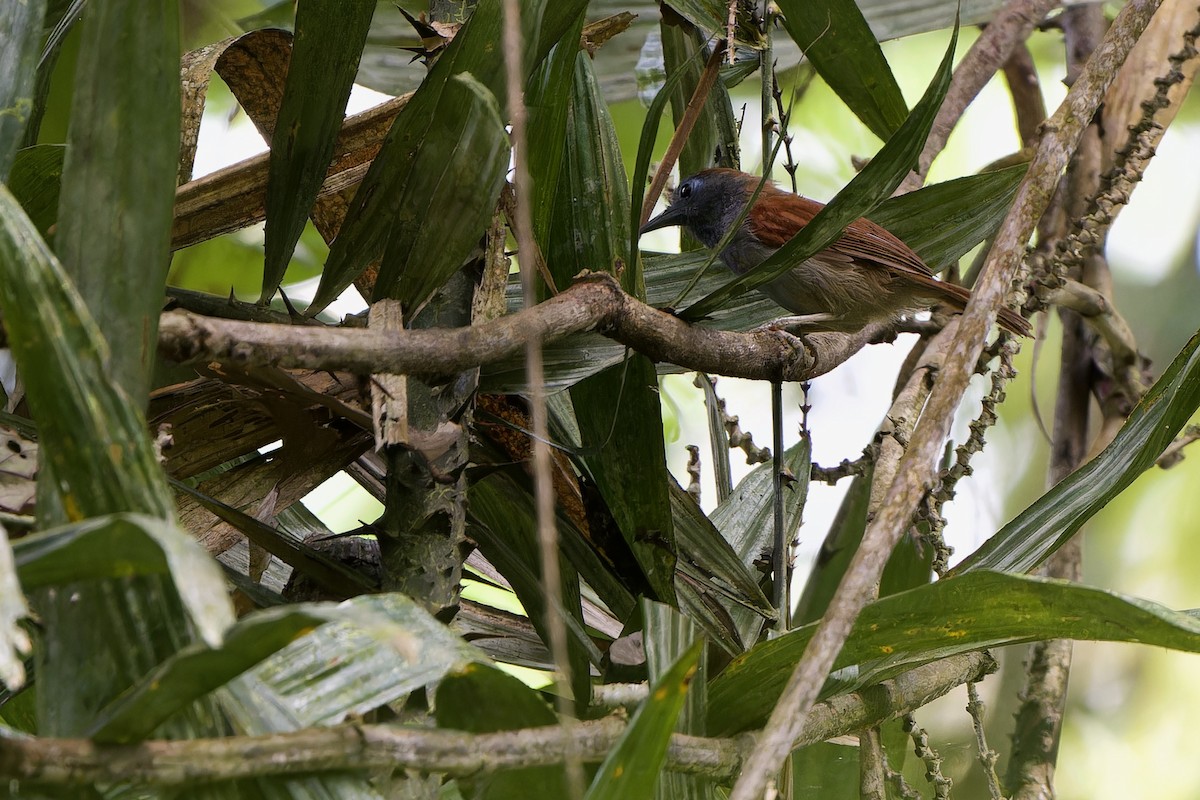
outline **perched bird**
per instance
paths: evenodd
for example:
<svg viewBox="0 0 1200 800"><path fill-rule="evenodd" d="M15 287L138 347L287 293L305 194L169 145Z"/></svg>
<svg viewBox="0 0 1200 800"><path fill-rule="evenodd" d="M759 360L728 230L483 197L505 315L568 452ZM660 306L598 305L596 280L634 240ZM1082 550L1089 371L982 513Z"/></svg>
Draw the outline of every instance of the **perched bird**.
<svg viewBox="0 0 1200 800"><path fill-rule="evenodd" d="M830 246L758 289L788 311L809 318L819 329L852 332L876 322L893 322L904 315L944 304L961 313L971 293L965 288L937 280L923 260L895 235L868 219L858 219ZM732 169L712 167L683 180L673 194L669 208L643 225L641 233L669 226L681 226L709 249L718 245L758 185L761 178ZM742 224L719 257L736 274L742 274L764 261L811 221L824 204L784 191L768 181ZM999 323L1014 334L1029 335L1029 322L1006 307L999 314Z"/></svg>

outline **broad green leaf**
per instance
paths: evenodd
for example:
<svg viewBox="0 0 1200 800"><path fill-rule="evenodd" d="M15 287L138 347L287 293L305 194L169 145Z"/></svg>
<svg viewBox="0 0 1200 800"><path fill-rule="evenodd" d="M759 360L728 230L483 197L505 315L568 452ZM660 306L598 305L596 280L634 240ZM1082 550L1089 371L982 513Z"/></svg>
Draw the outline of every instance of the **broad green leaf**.
<svg viewBox="0 0 1200 800"><path fill-rule="evenodd" d="M527 142L528 167L531 183L531 212L534 237L545 254L556 207L555 203L560 175L564 164L563 143L567 138L571 95L579 52L578 43L585 17L581 13L576 22L550 52L545 60L529 78L525 98L528 111ZM524 304L523 294L519 301Z"/></svg>
<svg viewBox="0 0 1200 800"><path fill-rule="evenodd" d="M557 725L556 716L539 694L514 677L490 665L473 662L442 680L437 689L435 708L439 727L482 733ZM486 800L524 800L528 798L564 798L569 796L564 769L559 765L509 770L485 777L475 782L475 792L471 796Z"/></svg>
<svg viewBox="0 0 1200 800"><path fill-rule="evenodd" d="M350 715L366 713L436 681L468 662L483 657L410 599L396 593L354 598L333 609L340 620L320 626L214 692L237 734L261 735L336 724ZM261 779L247 795L282 800L298 797L355 800L382 800L383 796L362 775L328 774Z"/></svg>
<svg viewBox="0 0 1200 800"><path fill-rule="evenodd" d="M631 550L657 599L670 603L674 601L674 582L676 547L669 497L669 476L665 462L665 448L656 372L653 364L644 356L632 355L626 363L577 383L570 392L583 436L583 445L593 454L583 459L599 493Z"/></svg>
<svg viewBox="0 0 1200 800"><path fill-rule="evenodd" d="M920 665L973 650L1058 638L1085 640L1134 642L1191 652L1200 652L1200 617L1116 593L1063 581L979 570L883 598L864 609L838 658L822 696L854 691ZM725 735L757 726L767 718L817 625L813 623L761 644L733 661L709 686L709 735Z"/></svg>
<svg viewBox="0 0 1200 800"><path fill-rule="evenodd" d="M647 600L642 600L643 636L649 682L653 684L666 676L671 667L697 640L698 633L692 621L669 606ZM707 664L707 653L701 652L698 662L696 674L675 727L676 732L698 736L705 735ZM715 788L712 782L701 777L661 770L657 783L655 797L661 800L716 800Z"/></svg>
<svg viewBox="0 0 1200 800"><path fill-rule="evenodd" d="M915 164L949 85L958 31L957 25L944 57L923 97L899 128L863 170L791 240L761 264L687 308L681 315L686 320L699 319L750 289L768 282L836 241L848 224L868 213L890 195Z"/></svg>
<svg viewBox="0 0 1200 800"><path fill-rule="evenodd" d="M271 143L266 200L265 263L260 303L269 301L281 282L330 163L375 7L375 0L352 0L346 4L321 0L300 0L296 6L295 33L287 77Z"/></svg>
<svg viewBox="0 0 1200 800"><path fill-rule="evenodd" d="M823 616L853 556L857 552L866 526L872 474L867 474L854 477L817 555L796 607L793 619L795 624L802 625L818 620Z"/></svg>
<svg viewBox="0 0 1200 800"><path fill-rule="evenodd" d="M546 594L540 567L541 561L533 498L521 490L506 476L498 473L472 484L469 499L469 514L479 524L472 526L471 535L483 554L508 581L542 639L549 646L547 614L560 613L567 628L568 659L571 667L571 686L578 708L582 711L590 701L590 670L592 663L600 660L583 624L578 574L567 559L560 562L561 582L560 587L561 609L553 609ZM570 534L562 530L559 537L563 541L562 552L569 552L566 541Z"/></svg>
<svg viewBox="0 0 1200 800"><path fill-rule="evenodd" d="M39 145L18 150L7 180L9 189L44 238L48 238L48 231L57 219L65 146L61 145Z"/></svg>
<svg viewBox="0 0 1200 800"><path fill-rule="evenodd" d="M223 705L239 733L255 735L337 724L352 715L366 713L441 679L472 661L487 661L480 652L463 641L410 598L396 593L356 597L337 606L338 621L320 626L272 655L222 688Z"/></svg>
<svg viewBox="0 0 1200 800"><path fill-rule="evenodd" d="M565 287L580 270L607 271L617 276L626 292L638 297L645 296L640 263L625 261L630 236L629 191L616 133L610 112L595 80L591 59L585 54L576 54L566 138L560 145L562 163L549 236L545 250L548 266L560 287Z"/></svg>
<svg viewBox="0 0 1200 800"><path fill-rule="evenodd" d="M340 619L341 615L334 604L306 604L259 611L240 620L227 631L224 641L217 646L195 644L178 652L101 711L87 736L99 741L116 742L133 742L149 737L159 725L180 709L226 683L322 624Z"/></svg>
<svg viewBox="0 0 1200 800"><path fill-rule="evenodd" d="M457 74L446 83L433 117L421 121L423 140L403 179L399 206L386 247L375 289L375 299L386 297L399 300L409 313L420 307L465 261L491 219L509 161L509 148L496 100L484 85L468 74Z"/></svg>
<svg viewBox="0 0 1200 800"><path fill-rule="evenodd" d="M73 92L70 129L64 166L55 248L64 267L84 299L111 349L107 367L108 381L122 388L136 405L144 407L148 394L169 257L180 133L179 22L177 3L164 4L160 13L148 14L138 0L95 0L87 6Z"/></svg>
<svg viewBox="0 0 1200 800"><path fill-rule="evenodd" d="M0 186L0 304L13 354L24 379L30 406L38 425L41 465L38 513L44 525L133 510L164 521L174 519L174 504L138 406L112 381L108 348L78 292L7 189ZM66 689L55 692L38 692L40 733L77 736L89 723L93 713L156 664L196 638L179 594L161 574L68 585L31 599L45 626L38 657L41 683ZM213 732L216 721L211 709L179 718L168 733L182 735ZM83 662L92 667L81 677L77 666Z"/></svg>
<svg viewBox="0 0 1200 800"><path fill-rule="evenodd" d="M794 800L858 800L862 796L860 792L859 746L832 742L819 742L793 751L790 756Z"/></svg>
<svg viewBox="0 0 1200 800"><path fill-rule="evenodd" d="M668 102L684 83L693 65L690 61L679 65L667 78L650 103L642 127L632 175L632 196L629 208L630 230L628 263L638 263L639 257L638 247L641 212L649 179L649 169L653 154L653 150L662 116ZM692 54L691 59L699 60L703 53L698 50Z"/></svg>
<svg viewBox="0 0 1200 800"><path fill-rule="evenodd" d="M227 600L223 577L216 563L195 540L169 522L140 514L120 513L90 519L26 536L14 543L14 553L18 575L25 590L69 585L76 582L152 574L169 574L191 623L208 646L218 646L224 631L233 621L232 608Z"/></svg>
<svg viewBox="0 0 1200 800"><path fill-rule="evenodd" d="M13 354L21 371L38 428L43 466L52 469L64 511L69 520L131 510L168 519L174 515L174 503L158 464L141 413L111 379L109 349L71 281L6 187L0 187L0 305Z"/></svg>
<svg viewBox="0 0 1200 800"><path fill-rule="evenodd" d="M774 468L770 462L756 466L714 510L710 516L723 537L729 543L748 570L758 571L756 564L765 559L769 562L774 536ZM794 541L800 526L802 513L807 496L807 481L784 484L784 532L788 541ZM748 609L732 608L731 612L744 643L749 647L756 643L764 623L762 616ZM793 475L802 476L810 472L810 443L803 438L783 453L783 467Z"/></svg>
<svg viewBox="0 0 1200 800"><path fill-rule="evenodd" d="M681 604L691 618L702 627L712 640L734 656L747 647L737 628L738 611L745 610L760 618L775 618L775 610L758 584L758 572L744 562L687 493L672 478L670 488L672 513L681 557L677 562L676 588Z"/></svg>
<svg viewBox="0 0 1200 800"><path fill-rule="evenodd" d="M665 758L670 737L685 701L689 686L698 669L698 661L704 645L704 639L697 639L652 687L650 695L639 707L625 732L603 762L583 800L624 800L653 797L658 778Z"/></svg>
<svg viewBox="0 0 1200 800"><path fill-rule="evenodd" d="M499 0L482 0L439 57L425 80L395 121L360 186L330 252L316 296L307 313L311 316L325 307L373 261L391 251L386 260L433 258L448 260L450 251L465 256L484 229L482 225L467 236L466 225L455 229L456 241L434 240L431 252L409 254L399 250L406 238L413 241L412 225L433 220L445 225L454 214L475 219L490 218L499 193L484 194L489 182L477 176L464 176L469 184L442 188L447 206L433 207L427 198L406 193L406 184L415 169L430 175L450 168L439 159L455 157L455 142L445 140L445 130L453 130L459 118L460 129L474 138L471 153L492 154L506 146L503 128L483 122L481 117L450 108L449 99L480 104L481 88L498 99L505 97L503 50L500 46L502 17ZM524 0L521 14L526 73L533 70L572 24L585 4L578 0L548 3L543 0ZM453 76L469 73L474 80L448 90ZM397 222L406 233L392 235ZM435 136L430 130L437 124L443 133ZM450 173L458 174L464 167L455 167Z"/></svg>
<svg viewBox="0 0 1200 800"><path fill-rule="evenodd" d="M33 96L43 17L45 13L45 0L17 0L0 4L0 30L5 32L5 46L0 49L0 181L6 180L16 152L22 139L25 127L33 111Z"/></svg>
<svg viewBox="0 0 1200 800"><path fill-rule="evenodd" d="M875 37L854 0L778 0L785 27L822 78L875 135L886 142L904 122L908 112L903 96Z"/></svg>
<svg viewBox="0 0 1200 800"><path fill-rule="evenodd" d="M1103 451L1047 492L952 570L951 575L987 569L1020 572L1033 569L1073 536L1083 524L1132 483L1138 476L1151 467L1200 406L1200 335L1199 331L1188 342L1135 408L1113 440Z"/></svg>
<svg viewBox="0 0 1200 800"><path fill-rule="evenodd" d="M658 600L673 602L675 549L657 377L653 364L646 357L632 353L626 362L591 377L571 388L571 400L587 454L581 459ZM595 81L590 58L582 54L577 58L564 160L546 257L559 285L583 269L610 271L618 276L625 291L639 298L645 295L639 260L623 263L630 239L629 189L610 113Z"/></svg>
<svg viewBox="0 0 1200 800"><path fill-rule="evenodd" d="M919 190L886 200L866 216L886 228L904 241L936 272L950 266L974 247L994 234L1011 206L1018 187L1027 169L1026 164L925 186Z"/></svg>

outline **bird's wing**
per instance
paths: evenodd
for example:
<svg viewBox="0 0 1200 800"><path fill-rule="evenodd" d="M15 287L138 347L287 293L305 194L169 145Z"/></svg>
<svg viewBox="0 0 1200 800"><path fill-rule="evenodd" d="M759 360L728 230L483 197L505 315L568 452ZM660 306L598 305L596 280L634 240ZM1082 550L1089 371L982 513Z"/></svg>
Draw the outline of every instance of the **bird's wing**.
<svg viewBox="0 0 1200 800"><path fill-rule="evenodd" d="M933 276L930 268L901 240L881 226L866 219L859 219L851 223L840 238L820 254L823 261L845 263L855 260L919 278ZM766 187L748 217L749 230L765 245L776 248L785 244L824 207L822 203L772 187Z"/></svg>

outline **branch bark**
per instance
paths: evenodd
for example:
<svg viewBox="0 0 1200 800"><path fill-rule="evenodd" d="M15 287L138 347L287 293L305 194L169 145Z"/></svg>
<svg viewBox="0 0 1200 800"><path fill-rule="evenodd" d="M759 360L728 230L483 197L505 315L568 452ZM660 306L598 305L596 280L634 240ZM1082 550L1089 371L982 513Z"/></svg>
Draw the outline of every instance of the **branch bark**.
<svg viewBox="0 0 1200 800"><path fill-rule="evenodd" d="M588 763L602 760L626 729L625 721L611 717L573 725L568 731L556 726L484 734L382 725L354 725L310 729L268 736L145 742L131 745L103 744L88 740L17 737L0 737L0 778L56 785L129 782L162 786L176 786L262 776L326 771L415 769L455 776L479 776L505 769L560 764L570 751ZM986 652L973 652L925 665L862 692L836 697L814 708L808 724L794 744L801 747L890 719L926 704L964 682L978 680L995 669L995 663ZM672 734L665 765L672 770L728 781L737 773L748 738L717 739Z"/></svg>
<svg viewBox="0 0 1200 800"><path fill-rule="evenodd" d="M268 365L293 368L338 369L365 375L382 372L440 377L521 354L533 337L545 343L573 333L595 330L657 361L672 362L686 369L757 380L805 381L832 370L882 333L872 327L855 334L819 333L797 339L777 331L731 332L699 328L647 305L624 293L612 275L592 273L560 294L536 306L483 324L460 328L386 333L362 329L328 328L317 334L308 326L287 326L210 318L182 311L167 312L161 318L159 346L163 356L176 361L213 361L243 366Z"/></svg>

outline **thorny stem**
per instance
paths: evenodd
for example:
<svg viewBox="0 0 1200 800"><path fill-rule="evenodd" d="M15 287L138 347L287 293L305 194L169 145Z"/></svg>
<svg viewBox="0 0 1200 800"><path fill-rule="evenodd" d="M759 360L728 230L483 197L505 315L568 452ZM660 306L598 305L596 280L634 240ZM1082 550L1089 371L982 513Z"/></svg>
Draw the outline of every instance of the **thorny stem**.
<svg viewBox="0 0 1200 800"><path fill-rule="evenodd" d="M1101 178L1099 192L1088 202L1088 210L1083 217L1074 221L1072 232L1058 242L1053 254L1039 253L1031 258L1031 271L1039 290L1026 304L1031 312L1044 308L1045 291L1062 286L1070 269L1079 267L1087 256L1104 242L1108 229L1119 212L1129 201L1134 187L1141 179L1166 129L1154 119L1157 112L1170 106L1168 94L1171 88L1186 79L1181 65L1198 55L1196 41L1200 34L1200 21L1194 27L1184 32L1182 48L1168 57L1169 67L1164 75L1155 80L1156 91L1152 98L1142 103L1143 114L1138 123L1130 127L1125 145L1117 150L1114 164Z"/></svg>
<svg viewBox="0 0 1200 800"><path fill-rule="evenodd" d="M926 767L926 780L931 783L934 789L934 797L938 800L948 800L953 785L953 781L941 773L942 759L939 753L930 746L928 735L925 730L918 725L913 714L909 713L903 717L903 728L910 736L913 742L915 755L922 760Z"/></svg>
<svg viewBox="0 0 1200 800"><path fill-rule="evenodd" d="M944 504L954 499L958 481L972 474L971 460L975 454L982 451L986 445L985 434L998 420L996 409L1005 399L1005 387L1016 375L1012 360L1019 348L1016 343L1003 334L981 358L980 372L987 371L987 362L998 355L999 364L991 374L991 388L982 400L980 414L970 423L968 439L956 448L954 464L940 473L936 486L925 495L915 517L926 520L930 528L927 536L934 549L933 571L941 577L949 567L948 560L954 551L944 542L945 519L942 514Z"/></svg>
<svg viewBox="0 0 1200 800"><path fill-rule="evenodd" d="M979 760L983 768L985 779L988 787L990 800L1003 800L1003 795L995 768L999 757L998 753L990 748L987 743L983 722L985 707L980 699L976 683L967 682L968 702L966 708L972 719L976 740Z"/></svg>

